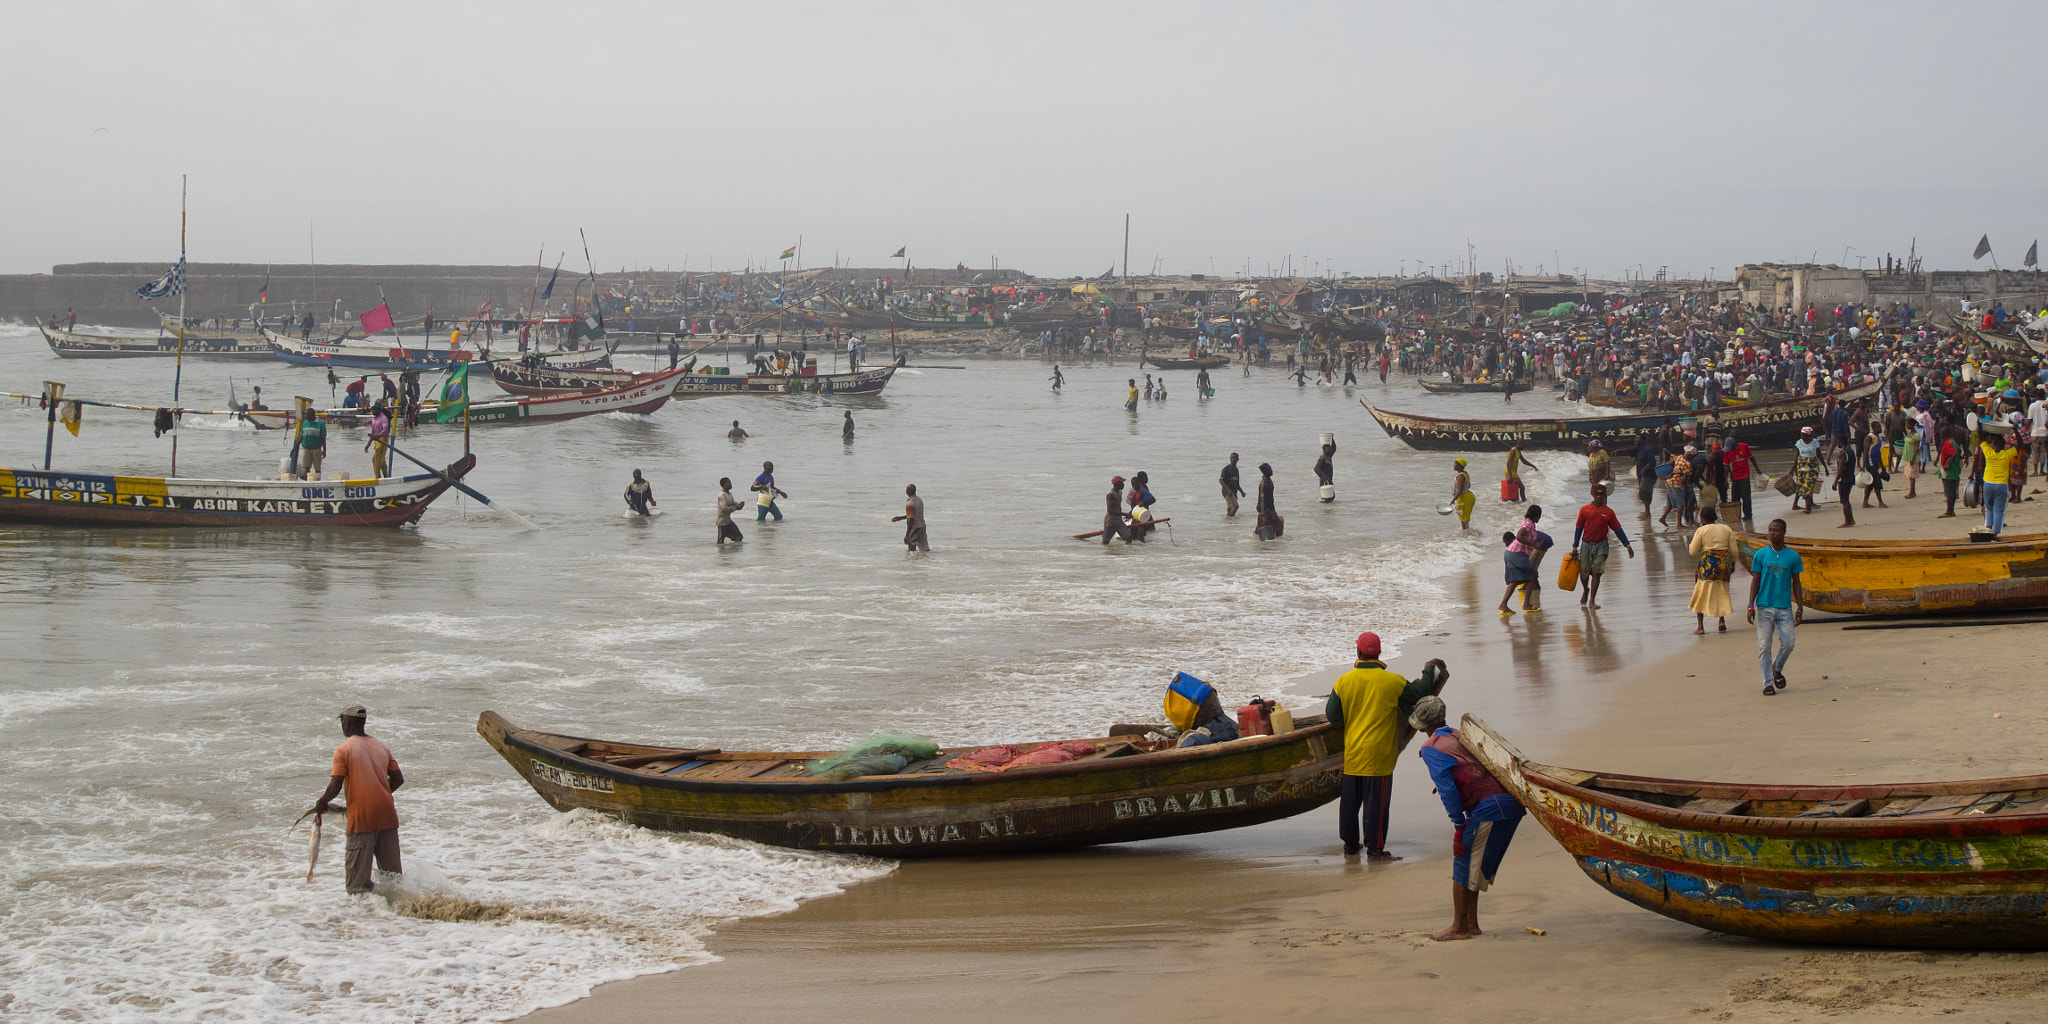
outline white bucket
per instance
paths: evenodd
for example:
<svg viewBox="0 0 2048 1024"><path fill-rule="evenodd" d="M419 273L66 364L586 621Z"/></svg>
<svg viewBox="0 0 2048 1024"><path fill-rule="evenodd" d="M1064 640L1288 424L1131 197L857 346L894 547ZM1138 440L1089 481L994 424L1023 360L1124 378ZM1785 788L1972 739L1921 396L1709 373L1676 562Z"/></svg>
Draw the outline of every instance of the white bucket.
<svg viewBox="0 0 2048 1024"><path fill-rule="evenodd" d="M1335 497L1335 489L1333 485L1324 484L1320 488L1320 498L1322 502L1327 503L1333 502Z"/></svg>
<svg viewBox="0 0 2048 1024"><path fill-rule="evenodd" d="M1335 433L1326 432L1319 435L1319 447L1334 444Z"/></svg>

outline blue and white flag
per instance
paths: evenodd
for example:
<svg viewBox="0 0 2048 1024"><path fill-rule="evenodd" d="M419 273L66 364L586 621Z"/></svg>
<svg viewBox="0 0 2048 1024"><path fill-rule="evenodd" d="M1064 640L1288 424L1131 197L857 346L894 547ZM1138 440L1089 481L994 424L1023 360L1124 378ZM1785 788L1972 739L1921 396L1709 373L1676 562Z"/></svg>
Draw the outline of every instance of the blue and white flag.
<svg viewBox="0 0 2048 1024"><path fill-rule="evenodd" d="M152 299L183 294L186 259L182 253L180 260L161 277L137 289L138 297L145 299Z"/></svg>

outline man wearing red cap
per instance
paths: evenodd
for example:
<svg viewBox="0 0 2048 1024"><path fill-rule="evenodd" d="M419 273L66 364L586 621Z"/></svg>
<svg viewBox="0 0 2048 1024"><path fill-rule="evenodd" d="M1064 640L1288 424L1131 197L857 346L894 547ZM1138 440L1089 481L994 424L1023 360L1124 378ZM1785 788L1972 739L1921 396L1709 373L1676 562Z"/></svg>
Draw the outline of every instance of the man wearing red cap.
<svg viewBox="0 0 2048 1024"><path fill-rule="evenodd" d="M1399 753L1402 723L1398 705L1408 680L1388 670L1381 660L1381 640L1374 632L1364 632L1357 638L1355 668L1338 678L1326 706L1326 714L1343 738L1344 766L1339 812L1339 830L1345 855L1352 856L1364 851L1369 861L1391 861L1401 859L1385 850L1393 769Z"/></svg>

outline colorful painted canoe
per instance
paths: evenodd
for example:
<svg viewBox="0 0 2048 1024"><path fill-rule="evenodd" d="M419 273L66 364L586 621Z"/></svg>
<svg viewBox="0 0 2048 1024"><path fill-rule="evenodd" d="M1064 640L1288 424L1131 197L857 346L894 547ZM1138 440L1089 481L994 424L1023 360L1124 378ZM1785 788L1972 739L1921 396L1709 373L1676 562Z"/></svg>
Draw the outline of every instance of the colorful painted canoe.
<svg viewBox="0 0 2048 1024"><path fill-rule="evenodd" d="M467 349L451 349L444 341L438 349L428 338L348 338L304 340L266 328L263 332L275 358L297 365L331 366L370 370L421 370L444 369L451 363L476 359L477 353ZM603 365L609 362L611 351L602 347L585 350L548 354L545 358L549 364L558 368L577 368Z"/></svg>
<svg viewBox="0 0 2048 1024"><path fill-rule="evenodd" d="M1141 355L1140 366L1149 363L1159 370L1196 370L1220 368L1229 364L1229 357L1219 354L1208 354L1190 357L1157 356L1146 353Z"/></svg>
<svg viewBox="0 0 2048 1024"><path fill-rule="evenodd" d="M473 425L492 423L532 423L558 421L611 412L646 414L656 411L672 398L685 373L680 369L639 375L627 385L600 391L551 393L536 397L518 397L471 401L467 420ZM260 430L294 427L298 416L291 410L269 409L240 414ZM317 410L331 425L348 428L367 424L369 411L363 408ZM424 426L437 424L438 401L422 402L419 423ZM463 419L455 418L442 426L459 427Z"/></svg>
<svg viewBox="0 0 2048 1024"><path fill-rule="evenodd" d="M2048 534L2009 535L1994 543L1787 538L1787 545L1800 553L1804 567L1801 580L1806 607L1828 612L1895 616L1996 611L2048 607ZM1755 534L1737 534L1738 553L1746 565L1752 550L1768 545L1768 537Z"/></svg>
<svg viewBox="0 0 2048 1024"><path fill-rule="evenodd" d="M466 455L442 472L395 478L314 481L226 480L142 477L0 468L0 519L72 526L174 527L245 527L269 529L320 529L351 526L394 527L417 521L429 505L475 466L474 455Z"/></svg>
<svg viewBox="0 0 2048 1024"><path fill-rule="evenodd" d="M675 387L674 397L681 399L737 394L796 394L878 395L894 375L894 365L843 373L816 373L805 376L718 374L685 371ZM597 368L574 370L500 363L492 363L493 381L503 390L516 395L557 395L584 390L619 387L653 378L661 374Z"/></svg>
<svg viewBox="0 0 2048 1024"><path fill-rule="evenodd" d="M1673 780L1558 768L1532 762L1477 718L1466 715L1460 735L1465 746L1542 823L1594 882L1638 906L1709 930L1775 941L1921 948L2048 949L2048 775L1956 782L1853 786L1746 785Z"/></svg>
<svg viewBox="0 0 2048 1024"><path fill-rule="evenodd" d="M179 344L175 329L154 336L86 334L56 329L44 324L39 327L51 351L62 358L178 357ZM272 357L271 345L259 338L253 341L236 336L200 332L188 328L184 343L183 355L188 358L268 359Z"/></svg>
<svg viewBox="0 0 2048 1024"><path fill-rule="evenodd" d="M1600 439L1612 450L1617 442L1633 442L1640 433L1658 433L1668 422L1681 425L1697 420L1697 413L1670 414L1655 412L1608 416L1563 418L1459 419L1390 412L1361 399L1361 404L1389 436L1419 449L1446 451L1503 451L1517 445L1527 449L1583 450L1589 440ZM1800 427L1819 425L1827 396L1802 397L1721 409L1717 413L1730 434L1756 448L1790 443L1800 436ZM1874 395L1881 384L1871 380L1836 393L1838 401L1848 402Z"/></svg>
<svg viewBox="0 0 2048 1024"><path fill-rule="evenodd" d="M587 807L657 831L716 833L776 846L902 858L1014 853L1072 848L1236 828L1300 814L1335 799L1341 787L1342 751L1324 718L1301 719L1295 732L1203 746L1147 752L1127 736L1092 739L1099 753L1075 762L995 773L966 772L944 763L975 748L944 749L936 759L911 764L900 774L839 780L810 776L807 765L827 752L732 753L680 746L603 741L518 728L492 711L480 715L476 729L549 804L562 811Z"/></svg>
<svg viewBox="0 0 2048 1024"><path fill-rule="evenodd" d="M739 375L688 374L677 389L676 397L680 399L736 394L801 394L878 395L891 380L898 367L892 364L875 368L843 373L819 373L806 376L774 375Z"/></svg>
<svg viewBox="0 0 2048 1024"><path fill-rule="evenodd" d="M1500 381L1453 381L1447 378L1420 378L1417 383L1426 391L1433 394L1492 393L1501 393L1503 389ZM1528 392L1532 386L1528 381L1514 380L1512 384L1512 393Z"/></svg>

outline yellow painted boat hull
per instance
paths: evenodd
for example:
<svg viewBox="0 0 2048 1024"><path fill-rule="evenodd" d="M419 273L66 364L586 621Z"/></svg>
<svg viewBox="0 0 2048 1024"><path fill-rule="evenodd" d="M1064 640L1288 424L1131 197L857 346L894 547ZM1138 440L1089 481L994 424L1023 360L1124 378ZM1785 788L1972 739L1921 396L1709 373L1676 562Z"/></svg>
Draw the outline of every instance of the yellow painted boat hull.
<svg viewBox="0 0 2048 1024"><path fill-rule="evenodd" d="M2009 537L1998 543L1902 541L1845 541L1787 538L1787 545L1800 553L1803 563L1804 605L1816 610L1847 614L1898 615L1996 611L2048 607L2048 534ZM1738 535L1738 551L1746 564L1751 550L1769 543L1762 535Z"/></svg>

